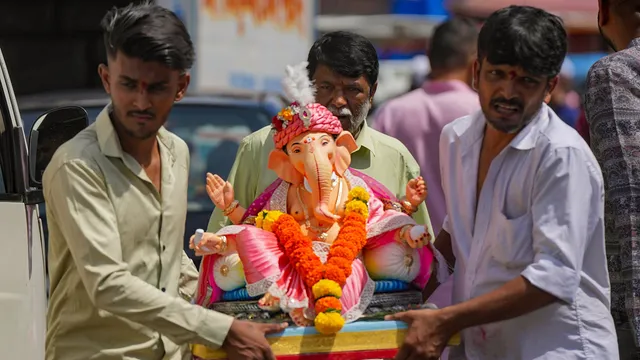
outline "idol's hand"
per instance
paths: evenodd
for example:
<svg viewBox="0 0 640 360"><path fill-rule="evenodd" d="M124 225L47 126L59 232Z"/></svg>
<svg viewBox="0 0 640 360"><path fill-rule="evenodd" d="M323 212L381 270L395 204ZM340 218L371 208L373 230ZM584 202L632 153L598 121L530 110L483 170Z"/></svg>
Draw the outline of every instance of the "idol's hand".
<svg viewBox="0 0 640 360"><path fill-rule="evenodd" d="M412 179L407 183L406 188L406 199L415 209L423 202L424 202L427 196L427 185L421 175L418 178Z"/></svg>
<svg viewBox="0 0 640 360"><path fill-rule="evenodd" d="M223 253L227 247L227 242L226 237L217 235L213 233L205 232L202 236L201 240L197 244L195 243L196 235L192 235L190 239L189 248L195 250L195 255L200 256Z"/></svg>
<svg viewBox="0 0 640 360"><path fill-rule="evenodd" d="M414 249L421 248L428 244L430 240L430 235L425 227L420 225L410 227L409 231L404 231L404 239L409 246Z"/></svg>
<svg viewBox="0 0 640 360"><path fill-rule="evenodd" d="M220 176L209 173L207 173L207 180L206 189L207 193L211 200L217 208L223 211L233 204L234 198L234 193L233 186L227 181L223 180Z"/></svg>

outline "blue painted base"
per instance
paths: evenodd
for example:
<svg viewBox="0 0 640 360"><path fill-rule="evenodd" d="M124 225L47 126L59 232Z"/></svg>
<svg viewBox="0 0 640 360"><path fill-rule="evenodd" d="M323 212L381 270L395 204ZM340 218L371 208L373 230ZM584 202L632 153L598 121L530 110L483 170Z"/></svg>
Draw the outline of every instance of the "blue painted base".
<svg viewBox="0 0 640 360"><path fill-rule="evenodd" d="M410 286L408 283L397 280L383 280L381 281L375 281L375 293L387 293L405 291L409 290ZM256 300L260 298L260 296L256 297L250 297L245 287L236 290L228 292L224 292L222 296L222 301L249 301Z"/></svg>

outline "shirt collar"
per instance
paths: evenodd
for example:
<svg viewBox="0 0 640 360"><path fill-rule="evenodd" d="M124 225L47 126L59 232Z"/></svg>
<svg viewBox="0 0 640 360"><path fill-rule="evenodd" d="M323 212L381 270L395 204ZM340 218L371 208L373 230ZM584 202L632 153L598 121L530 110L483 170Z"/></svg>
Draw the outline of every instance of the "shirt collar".
<svg viewBox="0 0 640 360"><path fill-rule="evenodd" d="M629 44L627 48L638 47L640 47L640 38L634 38Z"/></svg>
<svg viewBox="0 0 640 360"><path fill-rule="evenodd" d="M124 152L110 117L111 105L110 103L98 114L96 121L96 129L99 146L102 153L106 156L120 158L124 160ZM176 160L175 146L174 142L169 133L164 127L161 127L157 136L159 143L167 149L172 163Z"/></svg>
<svg viewBox="0 0 640 360"><path fill-rule="evenodd" d="M428 80L423 83L422 88L426 93L431 94L435 94L447 92L452 91L462 91L473 92L475 91L464 82L459 80L434 81Z"/></svg>
<svg viewBox="0 0 640 360"><path fill-rule="evenodd" d="M534 148L540 132L537 130L549 123L549 113L553 111L547 105L543 103L541 108L532 121L523 129L516 136L510 143L509 146L515 149L522 150L528 150ZM481 110L470 116L469 121L456 122L453 126L453 129L460 139L464 148L463 153L472 148L473 145L484 136L484 130L486 123L485 117Z"/></svg>
<svg viewBox="0 0 640 360"><path fill-rule="evenodd" d="M552 111L544 102L541 108L534 118L525 128L521 130L515 138L511 141L510 146L519 150L528 150L534 148L540 133L539 129L545 126L549 121L549 112Z"/></svg>
<svg viewBox="0 0 640 360"><path fill-rule="evenodd" d="M360 150L363 147L367 149L371 154L375 156L374 142L372 136L371 130L367 124L367 120L365 119L363 126L356 140L357 147L356 152Z"/></svg>

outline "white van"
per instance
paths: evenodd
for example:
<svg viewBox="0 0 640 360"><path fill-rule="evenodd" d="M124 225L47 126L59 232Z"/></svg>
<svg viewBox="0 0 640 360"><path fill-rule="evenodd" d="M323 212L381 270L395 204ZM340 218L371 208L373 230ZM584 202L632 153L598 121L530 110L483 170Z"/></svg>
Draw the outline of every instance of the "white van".
<svg viewBox="0 0 640 360"><path fill-rule="evenodd" d="M28 143L19 113L12 86L3 56L0 49L0 245L0 359L44 360L44 351L46 324L45 317L47 304L45 264L41 221L38 207L43 201L41 182L42 173L57 148L87 126L88 120L86 111L80 107L64 107L47 112L38 118L30 132Z"/></svg>

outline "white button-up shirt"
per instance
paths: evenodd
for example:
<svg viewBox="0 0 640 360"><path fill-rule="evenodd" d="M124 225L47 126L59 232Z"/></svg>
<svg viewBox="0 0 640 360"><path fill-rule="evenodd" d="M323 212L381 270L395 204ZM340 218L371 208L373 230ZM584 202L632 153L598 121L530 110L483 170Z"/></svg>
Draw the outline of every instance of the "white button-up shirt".
<svg viewBox="0 0 640 360"><path fill-rule="evenodd" d="M481 112L457 120L443 128L440 144L442 183L446 199L447 215L443 227L451 235L455 261L453 303L462 302L497 289L518 276L523 276L534 285L558 298L558 302L514 319L470 328L463 331L463 345L452 350L451 359L506 359L510 360L557 359L583 359L612 360L619 358L614 326L610 312L610 288L605 253L603 218L604 194L601 170L587 145L577 132L561 121L550 108L544 105L538 114L491 163L476 206L476 183L479 158L486 120Z"/></svg>

